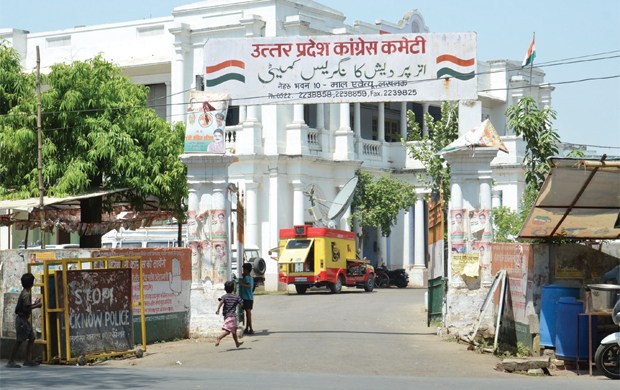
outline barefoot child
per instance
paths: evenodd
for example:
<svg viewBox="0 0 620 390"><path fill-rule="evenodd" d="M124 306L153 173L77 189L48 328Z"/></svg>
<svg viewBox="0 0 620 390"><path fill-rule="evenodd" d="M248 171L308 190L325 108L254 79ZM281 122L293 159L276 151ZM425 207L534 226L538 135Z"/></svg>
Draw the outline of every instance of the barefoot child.
<svg viewBox="0 0 620 390"><path fill-rule="evenodd" d="M223 332L217 339L215 346L218 347L222 339L229 334L231 333L237 348L244 343L238 340L237 332L237 322L236 309L237 305L243 306L243 302L240 297L234 294L234 281L227 281L224 286L226 293L220 298L220 302L216 311L218 315L223 305L224 324L222 328Z"/></svg>
<svg viewBox="0 0 620 390"><path fill-rule="evenodd" d="M35 337L32 327L29 321L30 316L33 309L41 307L41 303L38 299L32 304L31 292L35 279L33 273L24 273L21 278L21 282L23 289L19 296L15 311L16 342L12 350L8 363L6 367L11 368L20 368L21 366L15 362L18 351L23 341L27 341L26 359L23 366L36 366L40 364L32 360L33 348Z"/></svg>

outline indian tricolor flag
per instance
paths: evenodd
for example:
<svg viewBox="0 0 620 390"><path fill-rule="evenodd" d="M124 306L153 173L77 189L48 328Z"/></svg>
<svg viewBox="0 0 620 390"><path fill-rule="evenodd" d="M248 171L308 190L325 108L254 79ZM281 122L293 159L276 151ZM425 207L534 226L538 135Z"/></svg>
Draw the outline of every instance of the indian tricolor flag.
<svg viewBox="0 0 620 390"><path fill-rule="evenodd" d="M532 40L532 41L526 54L522 64L522 68L528 65L533 65L534 60L536 56L535 47L535 33Z"/></svg>

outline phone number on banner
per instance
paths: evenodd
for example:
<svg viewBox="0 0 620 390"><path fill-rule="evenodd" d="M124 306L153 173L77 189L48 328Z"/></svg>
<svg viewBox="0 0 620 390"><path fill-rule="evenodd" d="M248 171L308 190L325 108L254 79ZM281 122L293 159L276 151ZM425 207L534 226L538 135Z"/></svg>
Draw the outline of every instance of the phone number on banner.
<svg viewBox="0 0 620 390"><path fill-rule="evenodd" d="M272 94L268 94L269 99L274 100L288 100L297 99L301 100L323 98L332 98L336 99L343 98L378 97L410 96L417 96L417 89L388 89L383 91L371 90L356 90L334 91L308 91L295 93L293 92L283 92Z"/></svg>

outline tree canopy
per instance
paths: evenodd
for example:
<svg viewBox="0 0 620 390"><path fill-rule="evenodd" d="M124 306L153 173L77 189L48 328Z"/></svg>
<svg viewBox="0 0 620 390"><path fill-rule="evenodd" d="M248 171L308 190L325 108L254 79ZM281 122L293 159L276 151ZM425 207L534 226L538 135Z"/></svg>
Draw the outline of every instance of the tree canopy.
<svg viewBox="0 0 620 390"><path fill-rule="evenodd" d="M187 192L186 169L178 157L183 151L184 126L180 123L172 126L147 106L148 88L132 82L121 74L121 68L98 56L92 59L65 64L55 64L43 79L44 89L42 96L43 160L43 178L46 195L57 196L75 195L98 190L127 188L132 190L130 200L135 209L140 211L149 195L157 197L162 209L173 211L180 219L184 219ZM35 84L33 75L22 73L17 52L3 43L0 47L0 199L19 199L39 196L37 167L36 95L34 91ZM98 222L96 214L101 212L95 204L91 217L82 214L82 222ZM110 205L102 204L103 210Z"/></svg>
<svg viewBox="0 0 620 390"><path fill-rule="evenodd" d="M438 199L441 194L445 200L449 200L450 196L450 166L438 152L453 141L458 138L458 105L447 102L443 102L441 106L441 118L435 121L431 115L427 112L424 118L428 128L428 134L424 136L420 136L419 126L415 120L415 114L410 109L407 113L408 126L413 130L409 133L408 141L419 141L408 146L408 151L413 158L422 162L426 169L426 175L421 175L420 180L426 183L427 187L431 190L431 196Z"/></svg>
<svg viewBox="0 0 620 390"><path fill-rule="evenodd" d="M355 190L352 202L352 208L353 212L350 218L355 220L363 227L380 227L383 236L389 236L400 211L405 210L414 205L417 198L414 186L388 176L381 176L377 178L373 178L370 173L360 170L356 173L359 180Z"/></svg>

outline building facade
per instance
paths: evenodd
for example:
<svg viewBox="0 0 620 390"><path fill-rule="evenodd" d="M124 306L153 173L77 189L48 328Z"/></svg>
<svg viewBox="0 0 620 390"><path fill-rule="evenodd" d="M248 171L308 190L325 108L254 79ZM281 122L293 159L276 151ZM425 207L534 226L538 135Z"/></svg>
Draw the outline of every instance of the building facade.
<svg viewBox="0 0 620 390"><path fill-rule="evenodd" d="M424 173L423 165L409 156L400 139L407 137L407 110L414 111L423 131L428 131L422 119L426 112L439 119L441 102L400 102L233 106L229 108L225 137L232 163L228 167L228 180L245 194L245 243L261 247L263 258L268 259L270 249L278 246L279 228L313 222L307 192L312 188L317 199L323 200L327 208L344 184L361 168L377 175L388 174L417 186L419 199L415 206L402 212L389 237L383 237L379 230L365 232L363 254L377 265L383 262L392 267L402 267L409 270L411 285L423 286L444 267L429 267L430 251L427 245L427 204L423 197L428 191L416 176ZM204 43L211 38L309 36L345 34L424 33L430 32L421 14L414 10L405 14L399 22L346 22L346 14L314 1L282 0L209 0L175 8L170 16L129 22L79 27L39 33L3 28L0 33L22 55L23 69L35 68L37 45L41 52L41 69L45 74L54 63L89 59L98 54L122 67L125 75L135 82L150 87L149 101L158 114L171 122L185 121L189 92L198 88L196 76L203 73ZM489 118L511 152L498 154L492 161L493 206L504 205L517 209L524 186L522 166L524 143L506 127L505 110L523 96L532 94L540 104L550 104L552 88L544 85L544 73L537 69L524 71L516 61L498 60L489 62L478 61L477 72L478 100L459 101L459 133L464 133ZM265 289L277 290L277 262L267 261ZM0 247L16 247L7 231L0 231ZM346 212L337 223L338 228L349 229Z"/></svg>

